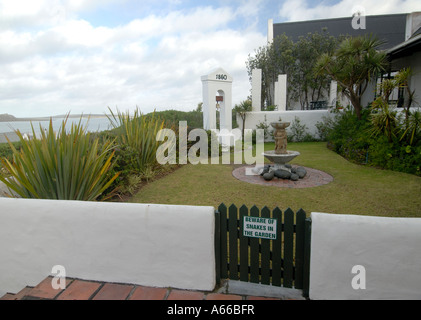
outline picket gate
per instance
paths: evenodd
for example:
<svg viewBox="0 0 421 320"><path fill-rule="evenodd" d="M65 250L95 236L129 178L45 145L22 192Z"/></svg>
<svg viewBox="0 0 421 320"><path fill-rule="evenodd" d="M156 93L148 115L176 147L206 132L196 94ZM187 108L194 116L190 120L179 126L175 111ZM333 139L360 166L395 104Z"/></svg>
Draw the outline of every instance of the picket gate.
<svg viewBox="0 0 421 320"><path fill-rule="evenodd" d="M283 212L278 208L271 210L265 206L261 209L254 206L249 209L243 204L239 209L233 204L228 208L223 202L215 212L216 279L219 284L222 278L289 288L301 289L304 296L308 298L311 220L306 217L306 213L301 209L295 213L289 208ZM244 217L264 218L272 220L258 219L262 221L273 222L276 218L276 239L261 238L244 235ZM268 233L259 233L268 237Z"/></svg>

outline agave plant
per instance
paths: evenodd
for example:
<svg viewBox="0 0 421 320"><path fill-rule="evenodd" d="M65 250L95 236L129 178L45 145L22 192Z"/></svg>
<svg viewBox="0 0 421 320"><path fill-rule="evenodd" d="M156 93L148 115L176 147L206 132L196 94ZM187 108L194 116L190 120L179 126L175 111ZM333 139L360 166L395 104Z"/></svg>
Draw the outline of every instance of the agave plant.
<svg viewBox="0 0 421 320"><path fill-rule="evenodd" d="M17 151L9 140L9 144L13 152L13 162L9 162L5 157L0 160L9 176L0 176L0 180L13 192L24 198L56 199L63 200L79 200L92 201L97 199L109 187L120 173L116 173L112 177L110 173L114 164L113 159L112 141L107 141L100 147L98 139L91 139L90 134L82 124L80 120L78 124L72 123L69 133L65 128L68 116L63 121L57 135L54 131L51 119L48 128L44 130L40 125L40 134L38 138L32 124L33 140L25 140L19 130L15 130L22 145L21 150Z"/></svg>
<svg viewBox="0 0 421 320"><path fill-rule="evenodd" d="M144 174L149 168L153 167L157 164L156 155L159 145L158 139L160 132L164 125L164 121L159 119L153 114L147 117L142 114L139 108L136 108L132 117L128 112L124 113L117 110L115 114L109 107L110 113L108 117L112 126L118 131L117 142L122 145L127 146L136 152L136 157L133 161L132 165L138 173Z"/></svg>

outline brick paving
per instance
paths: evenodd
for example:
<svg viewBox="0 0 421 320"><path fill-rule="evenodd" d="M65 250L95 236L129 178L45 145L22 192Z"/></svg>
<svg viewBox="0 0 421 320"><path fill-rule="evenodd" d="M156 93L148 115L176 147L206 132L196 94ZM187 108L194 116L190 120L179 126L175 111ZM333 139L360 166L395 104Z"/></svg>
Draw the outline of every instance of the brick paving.
<svg viewBox="0 0 421 320"><path fill-rule="evenodd" d="M247 175L246 170L247 168L251 169L255 166L243 166L237 168L233 170L232 175L237 179L249 183L268 186L272 186L284 188L308 188L320 186L325 185L333 181L333 177L325 172L312 168L304 167L307 172L306 176L302 179L295 181L290 180L280 179L276 177L270 181L266 181L262 176L258 175Z"/></svg>
<svg viewBox="0 0 421 320"><path fill-rule="evenodd" d="M48 276L35 287L26 287L16 294L10 293L5 294L0 300L283 300L278 298L263 297L237 294L229 294L218 292L211 292L183 290L168 288L159 288L129 284L122 284L66 278L66 289L54 289L52 286L53 277Z"/></svg>

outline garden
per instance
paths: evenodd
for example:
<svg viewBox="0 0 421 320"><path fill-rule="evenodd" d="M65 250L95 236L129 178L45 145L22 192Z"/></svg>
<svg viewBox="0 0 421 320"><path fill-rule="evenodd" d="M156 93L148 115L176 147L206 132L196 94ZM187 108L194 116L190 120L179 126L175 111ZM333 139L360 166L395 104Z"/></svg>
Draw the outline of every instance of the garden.
<svg viewBox="0 0 421 320"><path fill-rule="evenodd" d="M333 182L322 186L300 189L250 184L235 178L232 173L238 164L180 164L161 164L156 160L160 145L165 142L161 129L171 129L178 135L178 120L188 120L188 131L202 127L202 114L200 103L196 110L189 112L168 111L143 114L138 107L133 113L109 110L108 118L112 126L111 130L94 133L88 132L81 123L67 126L65 119L57 132L54 127L43 128L35 139L27 140L17 131L21 141L0 145L0 180L16 195L25 198L96 201L112 201L209 206L218 207L220 203L285 209L289 207L296 211L301 208L308 212L319 212L396 217L421 217L421 113L407 104L399 111L388 100L391 91L395 88L407 89L410 96L415 93L408 88L409 70L402 70L394 78L381 83L381 94L366 108L358 104L332 110L332 116L317 124L318 136L306 135L306 127L296 119L292 125L290 149L300 152L301 156L293 160L292 164L313 168L325 172L333 177ZM332 78L343 76L338 70L344 70L343 64L335 73L327 67L335 64L325 54L317 62L318 73L329 73ZM250 103L241 102L233 111L245 115ZM359 101L354 92L355 83L351 83L347 90L352 102ZM188 152L198 141L188 141L183 152ZM274 142L265 142L264 150L274 150ZM212 146L213 132L207 131L208 146ZM177 139L177 160L182 147ZM342 43L338 50L347 49Z"/></svg>

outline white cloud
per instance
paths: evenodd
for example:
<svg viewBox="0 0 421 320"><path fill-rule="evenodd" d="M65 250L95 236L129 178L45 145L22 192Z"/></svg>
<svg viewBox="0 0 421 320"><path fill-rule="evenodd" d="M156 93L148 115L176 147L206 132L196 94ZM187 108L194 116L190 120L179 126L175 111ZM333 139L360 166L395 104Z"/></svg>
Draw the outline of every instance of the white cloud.
<svg viewBox="0 0 421 320"><path fill-rule="evenodd" d="M100 113L107 111L107 106L133 109L138 105L146 113L156 108L161 109L174 108L192 110L202 98L200 77L216 67L223 67L234 76L234 104L246 98L250 87L245 65L249 53L265 42L266 36L251 29L237 31L226 27L241 14L228 7L215 8L209 7L200 7L186 11L174 11L162 16L154 15L145 16L116 27L95 27L88 21L80 19L74 14L77 10L87 10L88 4L94 6L94 2L81 1L70 9L70 1L54 1L57 8L63 9L63 13L58 20L45 7L47 1L37 0L39 5L31 16L29 8L27 17L34 23L42 21L41 17L50 18L49 22L35 28L29 28L30 24L25 24L25 28L16 27L20 22L23 27L25 14L16 10L10 5L8 11L0 12L0 19L6 17L15 23L13 28L0 24L0 63L2 70L0 77L0 113L8 112L17 116L52 115L69 112Z"/></svg>
<svg viewBox="0 0 421 320"><path fill-rule="evenodd" d="M280 17L288 21L301 21L317 19L322 19L342 17L351 17L357 8L364 8L365 14L368 15L394 14L399 13L407 13L417 11L421 11L421 2L418 0L390 0L380 2L376 0L342 0L334 4L323 2L321 2L314 6L311 6L308 0L288 0L284 2L279 13Z"/></svg>

